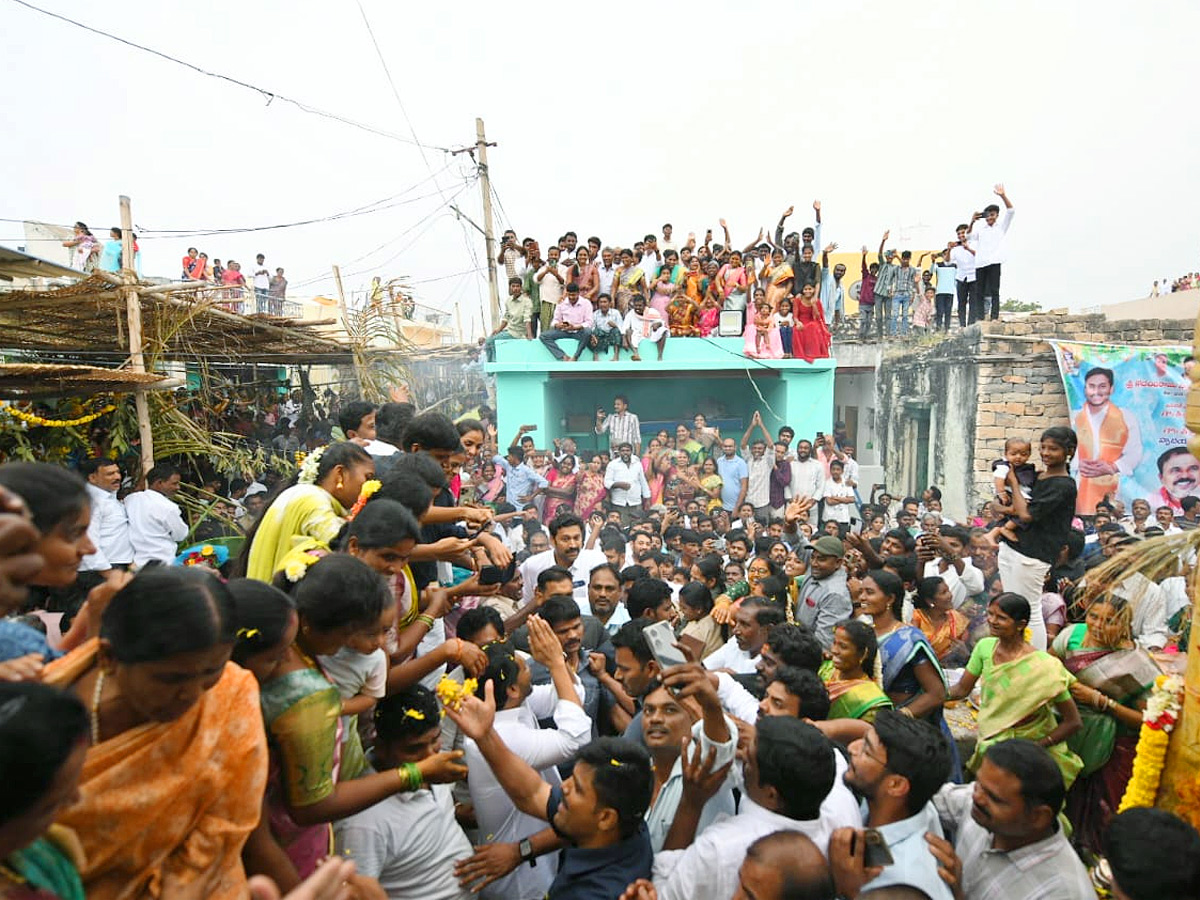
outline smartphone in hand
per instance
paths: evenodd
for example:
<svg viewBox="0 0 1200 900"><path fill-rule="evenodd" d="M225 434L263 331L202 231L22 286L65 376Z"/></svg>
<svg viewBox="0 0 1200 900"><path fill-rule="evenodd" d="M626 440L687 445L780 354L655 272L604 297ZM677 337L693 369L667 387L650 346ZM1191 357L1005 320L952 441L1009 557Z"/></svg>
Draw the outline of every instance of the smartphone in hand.
<svg viewBox="0 0 1200 900"><path fill-rule="evenodd" d="M674 631L669 622L659 621L645 628L643 632L650 647L651 653L662 669L672 666L685 664L687 660L681 651L675 646L676 638Z"/></svg>

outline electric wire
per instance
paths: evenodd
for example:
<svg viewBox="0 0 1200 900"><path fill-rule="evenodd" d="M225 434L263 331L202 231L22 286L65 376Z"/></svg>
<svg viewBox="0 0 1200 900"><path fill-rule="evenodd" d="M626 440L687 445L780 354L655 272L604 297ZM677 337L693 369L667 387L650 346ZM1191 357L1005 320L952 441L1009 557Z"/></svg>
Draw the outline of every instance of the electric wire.
<svg viewBox="0 0 1200 900"><path fill-rule="evenodd" d="M89 25L66 16L35 5L25 0L10 0L12 2L41 14L61 21L192 70L203 75L225 81L239 87L253 91L266 98L267 105L276 100L293 105L303 112L333 120L360 130L403 143L419 147L424 155L424 149L436 150L446 153L452 152L448 147L422 144L414 138L407 138L300 101L275 91L260 87L221 73L209 70L166 53Z"/></svg>

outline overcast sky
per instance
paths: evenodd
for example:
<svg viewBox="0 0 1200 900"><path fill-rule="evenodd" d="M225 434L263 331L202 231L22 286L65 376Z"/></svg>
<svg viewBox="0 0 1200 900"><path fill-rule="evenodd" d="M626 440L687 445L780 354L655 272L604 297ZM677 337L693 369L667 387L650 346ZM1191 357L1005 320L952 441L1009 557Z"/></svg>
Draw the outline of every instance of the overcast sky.
<svg viewBox="0 0 1200 900"><path fill-rule="evenodd" d="M826 240L876 247L886 227L897 246L937 245L1004 181L1015 207L1002 295L1076 309L1145 296L1153 280L1199 269L1197 172L1200 3L926 3L904 10L883 2L606 3L423 3L362 0L410 121L405 122L355 0L211 0L188 4L127 0L100 6L80 0L32 0L39 5L209 69L432 147L472 144L476 115L486 120L500 231L507 224L546 245L567 229L625 245L670 220L680 236L729 220L735 243L744 244L794 202L797 228L810 218L813 198L823 200ZM0 0L1 98L7 125L0 147L0 217L67 223L83 218L98 235L118 221L117 195L131 195L147 273L174 276L187 245L249 264L257 251L287 270L293 299L333 291L328 267L341 264L350 290L364 287L373 275L411 277L423 304L461 314L477 331L487 289L481 235L447 209L450 202L481 224L481 200L469 159L364 132L185 68ZM394 204L380 212L283 230L192 238L154 235L154 231L253 227L323 217L385 199ZM0 222L0 244L22 244L20 224Z"/></svg>

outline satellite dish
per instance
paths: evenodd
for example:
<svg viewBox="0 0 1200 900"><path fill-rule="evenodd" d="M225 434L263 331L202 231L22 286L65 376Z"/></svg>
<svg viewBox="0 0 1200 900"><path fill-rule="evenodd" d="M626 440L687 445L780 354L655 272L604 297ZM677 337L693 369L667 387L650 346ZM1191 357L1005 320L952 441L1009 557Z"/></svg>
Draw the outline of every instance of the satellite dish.
<svg viewBox="0 0 1200 900"><path fill-rule="evenodd" d="M862 281L860 280L853 283L850 287L848 292L850 297L857 302L859 301Z"/></svg>

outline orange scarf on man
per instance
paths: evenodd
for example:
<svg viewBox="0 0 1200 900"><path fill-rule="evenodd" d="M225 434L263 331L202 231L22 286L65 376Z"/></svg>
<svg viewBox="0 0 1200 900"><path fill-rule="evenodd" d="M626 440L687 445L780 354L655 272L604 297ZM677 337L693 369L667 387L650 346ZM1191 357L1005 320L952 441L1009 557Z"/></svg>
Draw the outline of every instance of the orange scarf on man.
<svg viewBox="0 0 1200 900"><path fill-rule="evenodd" d="M1098 460L1114 465L1123 453L1129 434L1123 413L1109 402L1098 435L1093 434L1092 425L1085 406L1076 416L1075 427L1079 443L1079 456L1081 460ZM1091 477L1080 476L1077 503L1077 512L1086 515L1094 514L1096 505L1109 493L1117 490L1120 478L1117 474Z"/></svg>

